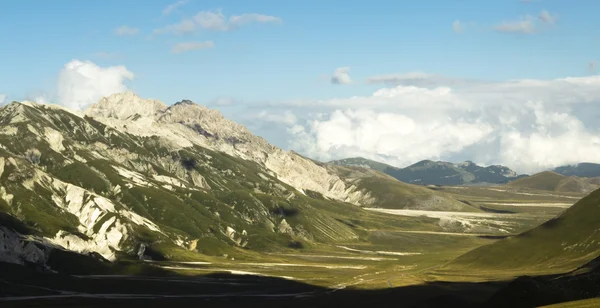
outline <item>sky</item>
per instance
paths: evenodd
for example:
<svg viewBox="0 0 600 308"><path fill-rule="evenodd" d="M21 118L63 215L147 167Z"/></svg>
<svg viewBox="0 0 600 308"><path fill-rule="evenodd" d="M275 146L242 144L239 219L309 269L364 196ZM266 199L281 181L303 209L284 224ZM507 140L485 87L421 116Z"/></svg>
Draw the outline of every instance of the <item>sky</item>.
<svg viewBox="0 0 600 308"><path fill-rule="evenodd" d="M185 98L220 111L227 117L242 124L274 144L323 161L360 156L403 167L424 159L459 161L470 160L483 165L502 164L526 174L562 165L580 162L600 162L600 78L597 63L600 59L600 1L518 0L486 1L476 0L372 1L254 1L166 0L146 1L0 0L0 103L25 100L58 104L81 110L109 94L130 90L145 98L158 99L170 105Z"/></svg>

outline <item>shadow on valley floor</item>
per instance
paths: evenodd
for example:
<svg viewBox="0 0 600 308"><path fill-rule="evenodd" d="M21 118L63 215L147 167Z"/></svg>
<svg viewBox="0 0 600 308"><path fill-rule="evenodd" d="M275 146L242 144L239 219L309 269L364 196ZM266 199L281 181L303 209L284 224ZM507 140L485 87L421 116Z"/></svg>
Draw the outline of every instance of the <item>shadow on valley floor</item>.
<svg viewBox="0 0 600 308"><path fill-rule="evenodd" d="M480 283L458 282L436 282L426 284L375 290L341 289L327 289L285 279L245 275L217 274L190 277L170 274L147 276L74 276L39 272L34 269L8 264L0 264L0 307L192 307L423 307L534 307L556 303L600 296L600 273L597 260L585 267L570 274L539 277L521 277L511 282L488 282Z"/></svg>

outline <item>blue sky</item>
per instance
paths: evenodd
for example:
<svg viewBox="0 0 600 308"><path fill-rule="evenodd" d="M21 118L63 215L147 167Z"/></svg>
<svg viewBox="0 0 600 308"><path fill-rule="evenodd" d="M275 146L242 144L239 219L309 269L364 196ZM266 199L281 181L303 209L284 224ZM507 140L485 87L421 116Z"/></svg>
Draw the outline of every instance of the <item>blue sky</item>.
<svg viewBox="0 0 600 308"><path fill-rule="evenodd" d="M339 1L212 1L204 0L126 1L14 0L0 2L0 94L11 100L33 99L43 96L45 101L70 105L61 93L81 88L77 106L85 106L99 95L127 88L143 97L158 99L170 104L185 98L221 109L225 115L244 124L277 145L323 159L360 155L401 165L423 158L460 160L469 159L487 164L496 163L518 164L521 156L530 154L544 137L546 149L552 149L566 138L561 129L547 130L557 125L547 122L565 115L583 127L574 139L598 137L599 127L593 123L596 107L596 60L600 60L600 1L519 0ZM588 154L531 158L521 167L525 171L580 160L589 160L600 147L589 149ZM336 69L348 67L351 84L332 84L331 79ZM92 77L79 78L86 73L65 67L74 60L90 64ZM412 156L412 148L386 146L391 140L406 140L411 147L420 146L427 149ZM448 132L456 130L456 140L451 144L444 143L445 136L434 137L438 126ZM334 137L343 123L355 123L345 128L353 132L345 138ZM381 123L388 114L398 121L375 130L372 121ZM361 135L367 132L381 143L365 145ZM215 105L215 98L232 98L235 103L227 106ZM173 34L172 27L186 23L189 31ZM383 88L392 99L385 103L375 91ZM505 121L497 122L499 108L507 112ZM122 80L128 71L135 75L132 80ZM493 139L497 147L480 146ZM517 117L532 111L536 118ZM561 80L567 77L581 78L573 82ZM424 109L419 112L410 109L416 104ZM369 78L379 77L380 82L368 83ZM428 109L438 108L433 117ZM235 24L235 17L247 22ZM220 18L208 20L206 14ZM567 97L579 97L575 103Z"/></svg>
<svg viewBox="0 0 600 308"><path fill-rule="evenodd" d="M19 99L30 92L43 91L52 86L57 73L71 59L90 60L100 65L122 64L137 75L132 87L142 95L171 102L186 97L202 102L222 95L247 100L271 100L305 98L323 98L371 93L375 86L333 87L319 76L330 74L336 67L349 66L355 80L360 81L371 75L417 71L447 75L498 80L524 78L543 79L586 75L588 62L600 57L600 22L596 15L600 8L600 2L581 0L575 6L569 1L542 0L527 2L517 0L489 1L451 1L288 1L284 4L279 1L189 1L165 17L161 12L174 0L158 1L54 1L21 0L1 2L0 7L0 40L4 46L0 62L4 72L0 77L0 90ZM220 9L225 16L255 13L280 17L282 24L254 24L228 32L200 31L191 35L177 36L167 35L148 40L148 35L155 29L178 22L199 12ZM490 28L503 21L515 21L528 14L536 17L542 9L559 15L557 26L534 35L523 35L494 32ZM181 54L170 54L171 45L179 42L212 40L216 46L209 50L198 50ZM140 30L138 36L115 36L115 29L124 25ZM454 20L478 25L458 34L451 31ZM98 57L98 53L107 53L110 57Z"/></svg>

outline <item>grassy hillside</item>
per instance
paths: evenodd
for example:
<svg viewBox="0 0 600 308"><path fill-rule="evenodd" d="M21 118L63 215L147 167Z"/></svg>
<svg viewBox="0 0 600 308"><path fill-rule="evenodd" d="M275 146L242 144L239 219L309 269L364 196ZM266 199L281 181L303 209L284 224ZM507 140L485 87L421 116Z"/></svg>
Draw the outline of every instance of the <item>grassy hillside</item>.
<svg viewBox="0 0 600 308"><path fill-rule="evenodd" d="M330 166L335 172L348 181L353 183L362 191L369 192L372 199L370 207L376 207L392 209L414 209L438 211L471 211L476 212L481 210L458 201L451 196L419 185L408 184L397 180L386 174L373 170L360 167L350 166Z"/></svg>
<svg viewBox="0 0 600 308"><path fill-rule="evenodd" d="M510 237L489 245L480 247L465 254L441 268L441 271L457 273L464 272L499 272L507 274L516 273L522 274L529 273L554 273L572 270L586 263L600 255L600 194L600 190L597 190L582 199L559 216L531 230L516 236Z"/></svg>
<svg viewBox="0 0 600 308"><path fill-rule="evenodd" d="M571 193L590 192L599 187L589 179L580 178L571 176L566 176L550 171L544 171L525 178L518 179L505 185L512 188L531 189L558 192Z"/></svg>

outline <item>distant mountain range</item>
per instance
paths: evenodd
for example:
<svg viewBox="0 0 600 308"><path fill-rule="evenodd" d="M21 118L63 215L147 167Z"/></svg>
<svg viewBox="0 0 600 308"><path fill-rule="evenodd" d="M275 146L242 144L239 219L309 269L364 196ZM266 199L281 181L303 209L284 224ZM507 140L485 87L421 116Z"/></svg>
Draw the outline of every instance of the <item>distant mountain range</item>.
<svg viewBox="0 0 600 308"><path fill-rule="evenodd" d="M551 171L567 176L588 177L600 177L600 164L584 162L574 165L568 165L557 167Z"/></svg>
<svg viewBox="0 0 600 308"><path fill-rule="evenodd" d="M508 167L496 165L486 167L480 166L470 161L456 164L448 162L438 161L424 160L404 168L399 168L360 157L331 161L331 164L347 166L353 166L364 167L380 171L389 175L401 181L408 183L426 185L473 185L496 184L503 184L528 175L519 175Z"/></svg>
<svg viewBox="0 0 600 308"><path fill-rule="evenodd" d="M360 157L354 157L345 159L330 161L329 164L343 166L364 167L382 172L403 182L414 184L427 185L471 185L504 184L529 176L525 174L520 175L506 166L498 165L483 167L471 161L467 161L460 163L453 163L441 161L424 160L404 168L400 168L372 160ZM576 165L568 165L558 167L552 170L552 173L569 177L600 177L600 164L590 163L581 163ZM583 190L588 191L583 186Z"/></svg>

